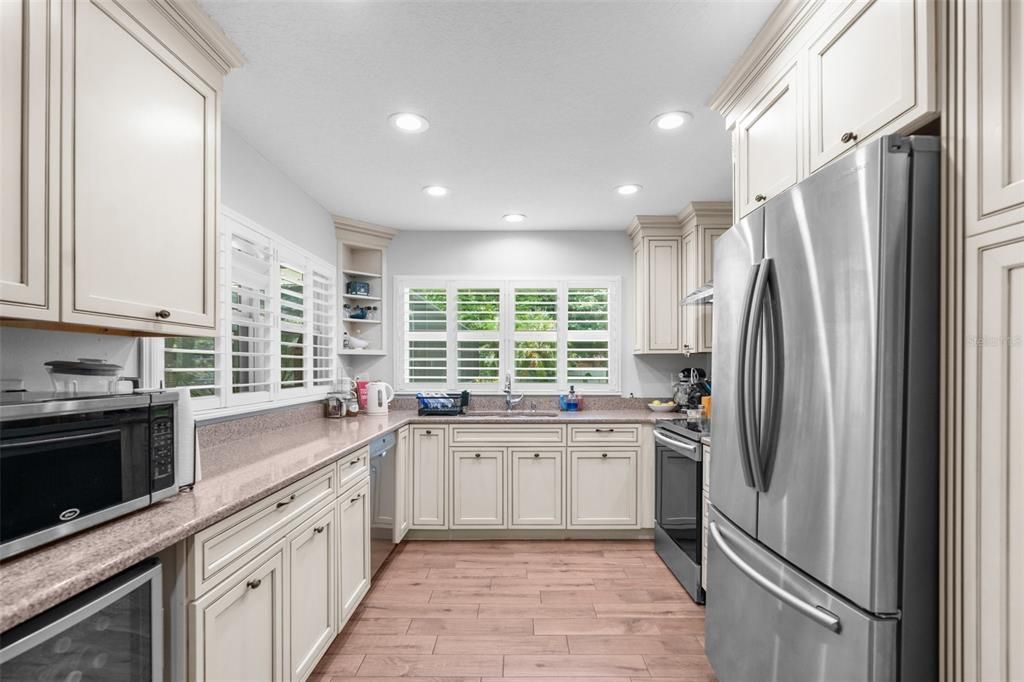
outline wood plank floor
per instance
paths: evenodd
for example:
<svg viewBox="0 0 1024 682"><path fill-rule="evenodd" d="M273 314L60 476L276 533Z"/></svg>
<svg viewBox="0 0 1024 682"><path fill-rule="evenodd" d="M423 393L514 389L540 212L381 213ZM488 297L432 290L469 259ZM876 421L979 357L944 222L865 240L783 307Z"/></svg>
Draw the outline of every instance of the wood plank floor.
<svg viewBox="0 0 1024 682"><path fill-rule="evenodd" d="M715 680L703 652L703 608L694 604L655 553L650 541L517 541L409 542L401 547L374 580L374 586L310 678L315 682L369 681L402 679L420 682L486 682L497 680L630 682L637 680L686 681Z"/></svg>

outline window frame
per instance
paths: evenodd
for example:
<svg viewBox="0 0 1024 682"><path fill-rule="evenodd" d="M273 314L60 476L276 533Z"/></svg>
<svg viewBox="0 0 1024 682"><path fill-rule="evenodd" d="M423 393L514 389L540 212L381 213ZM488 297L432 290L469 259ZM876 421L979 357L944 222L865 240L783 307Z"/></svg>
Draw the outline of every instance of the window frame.
<svg viewBox="0 0 1024 682"><path fill-rule="evenodd" d="M238 414L321 399L331 391L339 373L338 353L339 335L337 306L338 296L337 267L268 230L237 212L222 206L219 213L218 254L217 330L212 336L215 341L215 376L217 380L215 395L191 398L192 406L198 419ZM257 240L270 248L270 315L271 319L270 390L251 394L233 392L231 238L235 234L249 241ZM303 386L282 387L281 263L302 269L304 290L303 349ZM314 333L316 278L326 280L332 308L329 315L331 332L327 353L330 360L330 381L317 380L317 355L313 347L317 337ZM148 387L163 386L165 363L165 344L163 338L145 339L143 376Z"/></svg>
<svg viewBox="0 0 1024 682"><path fill-rule="evenodd" d="M556 331L557 363L557 380L551 383L522 383L513 378L512 391L532 395L545 395L568 392L570 384L575 386L577 393L595 395L618 395L621 391L621 278L616 276L573 277L567 278L475 277L395 276L393 291L394 310L393 363L396 391L406 393L468 390L478 394L501 394L506 373L513 368L513 355L517 338L522 340L532 334L551 334L551 332L515 332L515 289L552 288L558 291L558 311ZM499 288L499 370L497 383L458 383L457 378L458 367L457 290L471 288ZM405 313L405 291L411 288L445 289L447 302L446 357L446 383L423 384L407 381L406 355L407 335ZM574 337L568 329L568 290L581 288L603 288L608 290L608 382L603 384L580 384L568 380L568 341Z"/></svg>

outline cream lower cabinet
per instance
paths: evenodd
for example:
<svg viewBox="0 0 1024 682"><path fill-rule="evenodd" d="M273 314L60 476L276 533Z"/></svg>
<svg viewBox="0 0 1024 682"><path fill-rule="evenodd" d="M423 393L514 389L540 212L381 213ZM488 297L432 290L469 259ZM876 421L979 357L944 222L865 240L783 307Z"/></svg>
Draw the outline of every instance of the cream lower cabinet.
<svg viewBox="0 0 1024 682"><path fill-rule="evenodd" d="M637 490L639 449L611 449L569 448L569 528L601 526L636 526L638 519L638 497Z"/></svg>
<svg viewBox="0 0 1024 682"><path fill-rule="evenodd" d="M370 483L366 481L342 493L337 502L337 521L339 529L340 573L339 624L342 628L369 589L371 576L370 559Z"/></svg>
<svg viewBox="0 0 1024 682"><path fill-rule="evenodd" d="M411 465L412 528L447 528L446 505L446 432L444 427L411 427L412 450Z"/></svg>
<svg viewBox="0 0 1024 682"><path fill-rule="evenodd" d="M289 660L290 680L301 680L307 677L338 632L336 600L337 596L338 534L336 530L335 505L331 503L322 511L295 529L287 538L289 607Z"/></svg>
<svg viewBox="0 0 1024 682"><path fill-rule="evenodd" d="M210 682L253 680L275 682L286 680L285 655L285 547L282 541L260 556L231 579L190 605L193 631L190 641L193 659L194 680L206 680Z"/></svg>
<svg viewBox="0 0 1024 682"><path fill-rule="evenodd" d="M472 528L481 527L497 528L505 527L505 450L498 448L452 448L450 456L452 477L451 488L451 528Z"/></svg>
<svg viewBox="0 0 1024 682"><path fill-rule="evenodd" d="M395 498L396 502L395 521L393 541L397 544L403 540L411 526L411 483L410 478L411 468L410 464L411 456L410 427L404 427L397 433L396 446L396 467Z"/></svg>
<svg viewBox="0 0 1024 682"><path fill-rule="evenodd" d="M513 528L553 528L564 527L564 450L538 448L534 449L510 449L510 513L509 526Z"/></svg>

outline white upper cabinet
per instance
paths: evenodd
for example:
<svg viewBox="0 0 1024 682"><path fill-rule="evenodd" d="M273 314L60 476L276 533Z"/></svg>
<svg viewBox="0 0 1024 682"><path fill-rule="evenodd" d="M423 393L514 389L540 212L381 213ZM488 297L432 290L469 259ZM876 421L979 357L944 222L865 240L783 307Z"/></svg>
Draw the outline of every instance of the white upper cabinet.
<svg viewBox="0 0 1024 682"><path fill-rule="evenodd" d="M681 324L679 305L682 283L680 252L681 232L675 216L640 215L635 217L627 230L634 243L635 322L634 335L634 354L682 353Z"/></svg>
<svg viewBox="0 0 1024 682"><path fill-rule="evenodd" d="M797 65L793 64L758 97L749 112L738 124L737 142L739 175L737 185L739 195L736 202L739 216L745 215L769 198L795 184L800 176L801 121L797 82Z"/></svg>
<svg viewBox="0 0 1024 682"><path fill-rule="evenodd" d="M966 75L964 82L966 106L964 145L966 220L965 229L968 234L974 234L1024 221L1024 4L1017 0L966 3L964 14L966 33L964 54Z"/></svg>
<svg viewBox="0 0 1024 682"><path fill-rule="evenodd" d="M815 170L848 149L880 132L901 132L927 120L937 109L934 81L934 3L930 0L859 0L852 3L808 49L810 133L809 160L810 171Z"/></svg>
<svg viewBox="0 0 1024 682"><path fill-rule="evenodd" d="M241 63L241 54L192 0L161 3L138 0L13 0L1 3L0 155L2 236L4 247L0 256L0 318L58 323L72 330L83 326L146 335L210 334L216 327L219 100L224 74Z"/></svg>
<svg viewBox="0 0 1024 682"><path fill-rule="evenodd" d="M0 242L0 315L41 320L57 320L57 270L48 266L57 259L56 204L58 193L52 190L51 182L56 179L55 166L47 156L50 148L47 144L56 130L57 112L50 104L57 92L58 75L48 62L47 46L51 35L50 12L59 11L59 5L32 0L8 0L0 3Z"/></svg>
<svg viewBox="0 0 1024 682"><path fill-rule="evenodd" d="M67 199L63 208L63 320L100 326L117 317L119 327L156 333L169 324L182 334L191 326L207 333L215 327L217 187L215 169L217 142L217 90L122 8L112 3L77 2L69 5L65 19L74 26L74 41L64 46L64 97L63 194ZM148 9L129 2L132 11Z"/></svg>

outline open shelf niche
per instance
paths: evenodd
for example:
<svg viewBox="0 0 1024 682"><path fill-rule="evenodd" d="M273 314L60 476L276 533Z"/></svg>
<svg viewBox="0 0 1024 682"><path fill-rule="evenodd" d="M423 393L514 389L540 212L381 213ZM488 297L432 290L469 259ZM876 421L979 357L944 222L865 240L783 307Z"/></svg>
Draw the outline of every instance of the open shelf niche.
<svg viewBox="0 0 1024 682"><path fill-rule="evenodd" d="M339 330L339 354L346 363L359 357L378 358L387 354L389 323L391 312L388 308L386 251L397 230L338 216L333 216L338 244ZM346 348L343 343L345 331L350 337L365 340L369 344L365 349ZM357 307L374 307L366 319L357 319ZM350 283L366 285L356 289Z"/></svg>

